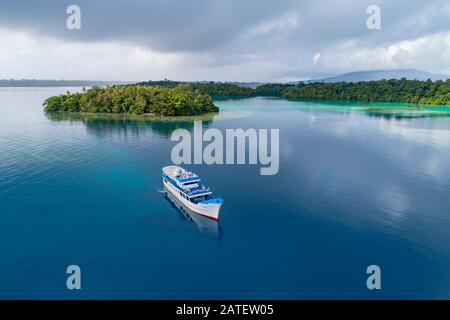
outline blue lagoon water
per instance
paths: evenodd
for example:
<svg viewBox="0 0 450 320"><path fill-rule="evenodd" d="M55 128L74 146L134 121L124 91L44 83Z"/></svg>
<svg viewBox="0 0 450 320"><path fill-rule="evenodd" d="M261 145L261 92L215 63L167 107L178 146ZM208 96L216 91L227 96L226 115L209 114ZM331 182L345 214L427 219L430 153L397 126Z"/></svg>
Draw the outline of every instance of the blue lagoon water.
<svg viewBox="0 0 450 320"><path fill-rule="evenodd" d="M170 133L177 128L193 129L192 121L160 121L118 117L63 115L44 116L41 104L47 97L64 92L67 88L2 88L0 96L0 298L57 299L101 298L150 299L180 299L339 298L383 299L388 298L450 298L450 117L431 108L429 113L404 110L402 105L396 112L378 112L356 104L316 102L296 102L265 98L216 102L223 111L213 118L203 122L204 128L280 128L280 170L276 176L261 176L256 165L189 165L185 167L197 173L225 200L219 224L187 216L163 196L160 168L171 163L170 152L175 143L170 141ZM82 290L70 291L66 287L66 268L74 263L82 269ZM369 291L366 286L366 268L373 264L380 265L382 274L382 290Z"/></svg>

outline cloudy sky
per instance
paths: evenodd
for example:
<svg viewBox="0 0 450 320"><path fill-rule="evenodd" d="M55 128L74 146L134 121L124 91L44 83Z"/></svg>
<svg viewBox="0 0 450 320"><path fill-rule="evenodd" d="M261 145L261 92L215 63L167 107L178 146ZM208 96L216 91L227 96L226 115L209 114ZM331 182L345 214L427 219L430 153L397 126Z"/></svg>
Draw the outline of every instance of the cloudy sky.
<svg viewBox="0 0 450 320"><path fill-rule="evenodd" d="M130 0L124 1L76 0L0 1L0 78L80 79L97 80L123 80L127 81L157 79L243 81L286 81L313 78L360 70L412 68L450 75L450 0L193 0ZM66 27L67 7L74 4L81 8L81 30L71 30ZM367 26L367 7L377 4L381 10L381 30L369 30Z"/></svg>

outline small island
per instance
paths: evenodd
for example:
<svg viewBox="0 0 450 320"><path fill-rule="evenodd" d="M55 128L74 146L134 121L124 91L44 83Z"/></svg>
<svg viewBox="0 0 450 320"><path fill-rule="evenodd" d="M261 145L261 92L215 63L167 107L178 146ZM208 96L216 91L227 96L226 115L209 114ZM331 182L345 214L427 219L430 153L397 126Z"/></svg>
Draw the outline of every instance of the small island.
<svg viewBox="0 0 450 320"><path fill-rule="evenodd" d="M43 104L46 112L68 112L91 113L106 113L140 115L173 116L190 116L201 115L214 112L218 112L219 108L215 106L212 99L209 95L194 89L188 84L180 84L173 88L157 86L142 86L138 85L126 86L115 86L103 88L95 86L80 93L72 93L68 92L65 94L48 98Z"/></svg>

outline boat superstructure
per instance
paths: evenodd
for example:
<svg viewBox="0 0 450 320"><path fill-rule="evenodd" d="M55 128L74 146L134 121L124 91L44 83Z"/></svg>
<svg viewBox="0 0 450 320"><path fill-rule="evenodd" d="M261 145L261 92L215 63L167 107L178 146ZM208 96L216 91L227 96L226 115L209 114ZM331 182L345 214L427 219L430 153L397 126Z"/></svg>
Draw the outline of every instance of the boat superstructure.
<svg viewBox="0 0 450 320"><path fill-rule="evenodd" d="M163 183L167 190L170 192L179 200L190 209L196 213L215 220L219 220L219 212L220 208L223 203L223 199L218 197L214 197L209 187L203 185L199 176L178 166L167 166L162 169L163 173Z"/></svg>

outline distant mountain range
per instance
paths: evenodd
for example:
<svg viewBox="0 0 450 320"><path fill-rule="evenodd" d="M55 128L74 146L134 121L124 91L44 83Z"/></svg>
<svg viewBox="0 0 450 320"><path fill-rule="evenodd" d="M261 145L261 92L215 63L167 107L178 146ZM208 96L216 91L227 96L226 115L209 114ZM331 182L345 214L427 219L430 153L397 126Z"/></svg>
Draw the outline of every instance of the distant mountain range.
<svg viewBox="0 0 450 320"><path fill-rule="evenodd" d="M307 80L303 82L309 83L320 82L330 83L343 81L348 82L370 81L386 79L398 79L405 78L409 80L425 80L430 79L433 81L450 79L448 75L434 73L413 69L393 69L391 70L377 70L352 72L326 78ZM100 81L78 80L50 80L28 79L15 80L13 79L0 79L0 87L82 87L84 86L88 87L92 86L123 85L136 83L137 82L115 81ZM221 83L234 84L240 87L256 88L259 85L265 84L258 82L216 82ZM156 85L160 85L160 83L168 83L172 81L166 79L159 81L152 81ZM210 81L195 81L195 83L207 83ZM294 82L290 82L287 84L295 84L299 81ZM182 82L173 81L175 85Z"/></svg>
<svg viewBox="0 0 450 320"><path fill-rule="evenodd" d="M409 80L424 80L431 79L432 81L441 80L445 80L450 78L450 76L446 75L433 73L419 70L411 69L395 69L391 70L379 70L365 71L353 72L331 77L320 79L314 79L307 82L339 82L343 81L350 82L369 81L387 79L398 79L405 78Z"/></svg>
<svg viewBox="0 0 450 320"><path fill-rule="evenodd" d="M96 85L98 86L117 85L124 84L128 84L131 82L117 81L99 81L77 80L50 80L28 79L15 80L13 79L0 79L0 87L81 87L85 86L88 87Z"/></svg>

